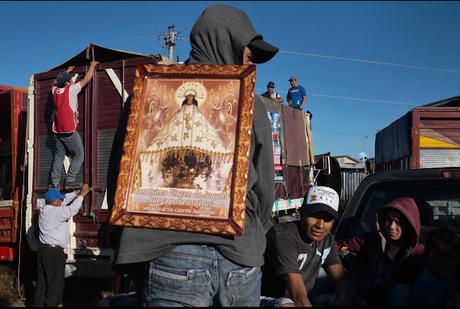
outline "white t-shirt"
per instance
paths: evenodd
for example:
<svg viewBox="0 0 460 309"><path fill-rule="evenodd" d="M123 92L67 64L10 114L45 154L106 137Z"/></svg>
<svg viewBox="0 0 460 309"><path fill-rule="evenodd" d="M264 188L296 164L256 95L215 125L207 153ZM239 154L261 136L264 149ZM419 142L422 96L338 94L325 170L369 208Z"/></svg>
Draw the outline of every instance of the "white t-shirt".
<svg viewBox="0 0 460 309"><path fill-rule="evenodd" d="M279 93L278 92L274 92L274 90L270 95L271 99L280 99L281 97Z"/></svg>

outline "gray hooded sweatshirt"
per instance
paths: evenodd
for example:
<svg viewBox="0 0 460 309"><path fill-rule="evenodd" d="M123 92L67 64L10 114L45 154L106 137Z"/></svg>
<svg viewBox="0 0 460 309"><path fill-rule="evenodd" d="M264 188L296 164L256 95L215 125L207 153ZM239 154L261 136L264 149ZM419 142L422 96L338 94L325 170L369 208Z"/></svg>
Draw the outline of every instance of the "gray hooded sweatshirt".
<svg viewBox="0 0 460 309"><path fill-rule="evenodd" d="M213 246L224 256L235 263L250 267L255 267L263 265L264 261L263 255L266 247L265 230L270 225L269 221L273 205L275 188L274 179L274 165L270 125L266 110L260 98L256 96L254 104L253 130L251 141L244 236L233 236L144 228L116 227L110 227L110 244L115 250L115 271L124 272L123 264L144 263L159 257L172 250L176 245L187 244L201 244ZM197 21L191 33L190 41L192 46L192 50L186 64L207 64L220 65L229 64L242 65L244 50L251 40L261 35L256 33L251 22L245 13L230 6L219 4L215 4L208 7ZM107 188L109 208L113 207L113 198L116 188L116 180L119 170L119 164L122 154L122 148L129 111L129 100L122 112L112 148L107 183Z"/></svg>

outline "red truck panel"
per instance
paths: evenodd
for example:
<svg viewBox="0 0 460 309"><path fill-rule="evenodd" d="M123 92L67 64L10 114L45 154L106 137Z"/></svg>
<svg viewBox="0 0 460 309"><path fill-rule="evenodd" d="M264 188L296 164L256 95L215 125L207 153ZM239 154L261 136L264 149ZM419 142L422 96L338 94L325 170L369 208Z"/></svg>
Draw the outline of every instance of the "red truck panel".
<svg viewBox="0 0 460 309"><path fill-rule="evenodd" d="M24 178L23 169L20 167L24 164L25 120L26 118L25 103L27 99L27 90L18 88L0 85L0 122L2 125L0 132L1 143L0 144L0 178L0 188L2 189L0 195L0 244L12 244L18 242L18 226L21 219L20 214L22 191L20 192ZM1 257L9 256L8 250L1 247L3 251Z"/></svg>

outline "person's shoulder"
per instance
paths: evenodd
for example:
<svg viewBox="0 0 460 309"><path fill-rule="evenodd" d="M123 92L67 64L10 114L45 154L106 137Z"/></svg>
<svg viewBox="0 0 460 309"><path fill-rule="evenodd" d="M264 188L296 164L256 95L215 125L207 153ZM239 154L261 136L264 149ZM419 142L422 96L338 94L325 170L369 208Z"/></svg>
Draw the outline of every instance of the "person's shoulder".
<svg viewBox="0 0 460 309"><path fill-rule="evenodd" d="M70 84L70 89L79 89L77 88L81 89L81 83L80 81L76 83L75 83L71 85Z"/></svg>
<svg viewBox="0 0 460 309"><path fill-rule="evenodd" d="M276 235L283 234L291 234L294 232L293 231L297 230L297 225L296 221L292 221L294 222L285 222L276 224L270 229L269 233L274 234L278 234Z"/></svg>
<svg viewBox="0 0 460 309"><path fill-rule="evenodd" d="M39 214L44 215L51 212L55 209L57 208L57 207L47 204L44 205L44 206L39 209Z"/></svg>
<svg viewBox="0 0 460 309"><path fill-rule="evenodd" d="M319 243L324 244L322 245L328 246L332 244L334 244L335 247L335 241L334 236L330 233L328 233L324 238L319 241Z"/></svg>
<svg viewBox="0 0 460 309"><path fill-rule="evenodd" d="M65 91L65 87L63 88L62 88L57 85L53 85L51 89L53 93L53 95L56 90L58 94L60 94L64 92Z"/></svg>
<svg viewBox="0 0 460 309"><path fill-rule="evenodd" d="M297 226L294 222L287 222L283 223L279 223L273 226L266 234L267 242L267 246L270 248L282 248L295 246L295 244L301 242L301 240Z"/></svg>

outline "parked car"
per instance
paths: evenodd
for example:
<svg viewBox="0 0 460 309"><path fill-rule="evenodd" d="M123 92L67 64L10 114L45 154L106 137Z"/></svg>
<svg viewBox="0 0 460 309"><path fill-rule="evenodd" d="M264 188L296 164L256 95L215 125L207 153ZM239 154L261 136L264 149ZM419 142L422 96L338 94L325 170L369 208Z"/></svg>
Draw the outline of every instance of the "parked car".
<svg viewBox="0 0 460 309"><path fill-rule="evenodd" d="M460 235L460 167L436 168L403 170L380 172L369 175L362 181L343 212L334 231L335 240L343 240L348 238L362 235L369 231L376 231L375 213L383 206L392 200L399 197L410 197L414 199L419 207L422 228L430 227L434 228L447 227Z"/></svg>

